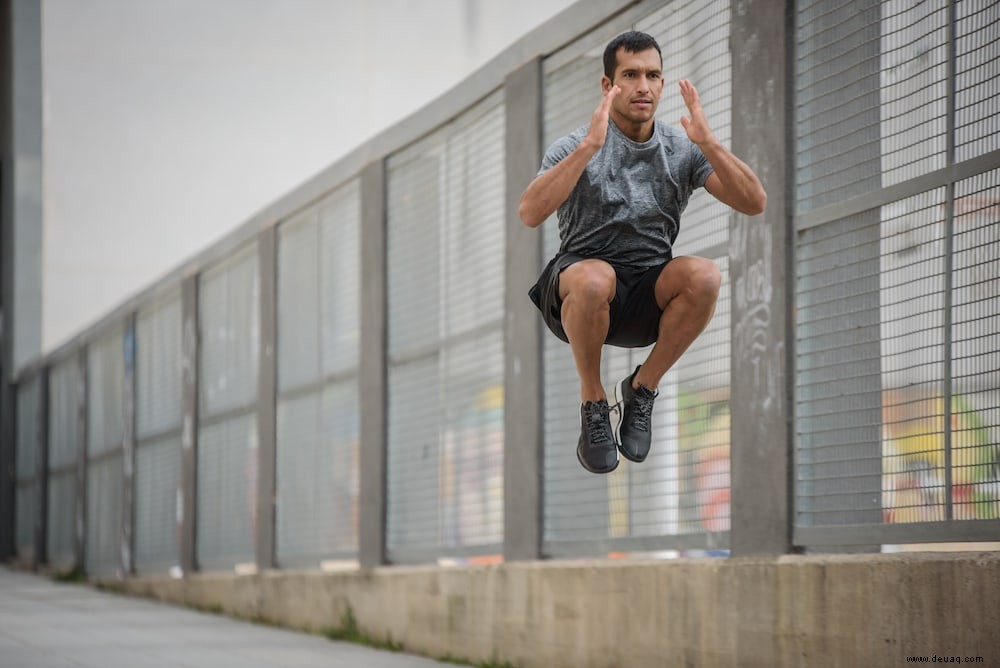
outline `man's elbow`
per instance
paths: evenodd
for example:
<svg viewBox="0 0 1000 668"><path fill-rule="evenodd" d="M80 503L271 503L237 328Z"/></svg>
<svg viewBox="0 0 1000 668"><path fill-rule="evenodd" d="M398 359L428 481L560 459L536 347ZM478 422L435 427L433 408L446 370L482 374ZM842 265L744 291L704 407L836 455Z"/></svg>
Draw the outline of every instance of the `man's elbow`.
<svg viewBox="0 0 1000 668"><path fill-rule="evenodd" d="M524 225L530 228L537 228L544 220L544 218L540 217L531 207L527 206L523 200L519 203L518 213L519 217Z"/></svg>
<svg viewBox="0 0 1000 668"><path fill-rule="evenodd" d="M749 201L743 213L750 216L755 216L763 213L766 208L767 200L767 193L762 189L758 194Z"/></svg>

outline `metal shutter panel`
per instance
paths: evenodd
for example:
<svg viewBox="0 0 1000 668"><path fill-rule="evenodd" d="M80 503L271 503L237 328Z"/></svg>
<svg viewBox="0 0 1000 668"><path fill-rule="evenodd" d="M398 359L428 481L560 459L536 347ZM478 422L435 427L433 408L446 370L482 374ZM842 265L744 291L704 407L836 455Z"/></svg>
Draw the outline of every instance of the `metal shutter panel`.
<svg viewBox="0 0 1000 668"><path fill-rule="evenodd" d="M260 289L257 246L254 242L202 275L200 284L201 366L199 394L201 409L199 416L197 542L198 563L205 569L230 569L238 564L255 562L254 539L256 531L257 449L256 402L260 325L259 309Z"/></svg>
<svg viewBox="0 0 1000 668"><path fill-rule="evenodd" d="M178 565L180 556L177 509L181 473L182 369L182 320L180 294L173 294L162 301L140 311L136 319L137 358L136 373L137 397L137 435L135 489L135 569L141 573L166 571Z"/></svg>
<svg viewBox="0 0 1000 668"><path fill-rule="evenodd" d="M967 160L1000 149L1000 116L996 112L996 101L1000 96L1000 72L997 67L1000 57L1000 5L991 0L965 0L954 5L957 16L955 25L957 58L955 88L956 101L955 156L958 161Z"/></svg>
<svg viewBox="0 0 1000 668"><path fill-rule="evenodd" d="M544 345L546 418L545 439L544 550L551 555L603 551L615 545L668 545L671 541L657 538L675 534L707 534L691 543L715 547L721 539L712 534L728 529L729 507L728 399L729 389L728 209L704 191L697 191L683 214L674 255L701 255L716 261L723 273L724 284L712 323L662 381L653 417L654 446L649 460L639 467L626 462L608 477L587 475L576 460L575 449L579 433L579 381L570 348L546 331ZM714 132L726 144L730 137L729 3L716 1L682 6L666 5L635 22L634 28L654 35L663 50L665 84L656 118L675 125L686 111L675 81L689 77L697 87ZM633 27L612 21L545 61L544 131L546 145L587 122L599 101L603 48L614 36ZM650 348L629 350L605 347L602 354L602 375L608 387L630 373L646 356ZM545 262L560 248L555 216L544 225Z"/></svg>
<svg viewBox="0 0 1000 668"><path fill-rule="evenodd" d="M72 567L74 559L76 492L76 475L78 451L78 411L80 386L80 369L76 356L51 367L49 378L49 409L48 514L47 557L50 565L60 570Z"/></svg>
<svg viewBox="0 0 1000 668"><path fill-rule="evenodd" d="M425 560L446 554L469 554L498 551L502 536L502 455L502 401L503 373L502 356L504 231L504 110L499 90L441 129L388 159L388 261L389 285L388 546L393 560ZM485 482L486 489L471 495L462 490Z"/></svg>
<svg viewBox="0 0 1000 668"><path fill-rule="evenodd" d="M16 401L17 422L16 426L15 479L15 502L16 506L15 525L15 547L18 557L26 561L33 560L35 553L35 531L39 513L37 472L36 468L37 454L39 397L41 385L37 377L21 382L17 388Z"/></svg>
<svg viewBox="0 0 1000 668"><path fill-rule="evenodd" d="M358 392L360 260L360 193L357 180L351 180L293 222L279 228L279 370L287 365L301 371L284 375L278 402L277 427L277 558L282 566L316 566L327 560L356 558L357 548L357 520L359 457L359 399ZM286 362L284 357L296 355L302 359ZM292 346L303 348L306 352L293 351Z"/></svg>
<svg viewBox="0 0 1000 668"><path fill-rule="evenodd" d="M88 391L87 528L86 553L86 571L94 575L110 575L119 572L121 563L121 537L123 480L124 396L124 345L123 332L119 329L104 335L89 347L87 375Z"/></svg>

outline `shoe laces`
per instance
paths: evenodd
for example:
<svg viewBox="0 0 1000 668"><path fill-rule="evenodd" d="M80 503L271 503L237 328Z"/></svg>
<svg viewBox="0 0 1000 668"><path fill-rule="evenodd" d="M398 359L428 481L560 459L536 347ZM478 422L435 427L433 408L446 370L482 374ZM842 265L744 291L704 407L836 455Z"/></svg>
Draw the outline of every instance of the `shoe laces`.
<svg viewBox="0 0 1000 668"><path fill-rule="evenodd" d="M584 409L585 427L588 433L590 444L605 443L608 439L608 431L607 427L608 423L609 407L605 402L588 402Z"/></svg>
<svg viewBox="0 0 1000 668"><path fill-rule="evenodd" d="M634 392L629 424L634 429L644 432L649 432L654 400L658 394L641 385L640 388Z"/></svg>

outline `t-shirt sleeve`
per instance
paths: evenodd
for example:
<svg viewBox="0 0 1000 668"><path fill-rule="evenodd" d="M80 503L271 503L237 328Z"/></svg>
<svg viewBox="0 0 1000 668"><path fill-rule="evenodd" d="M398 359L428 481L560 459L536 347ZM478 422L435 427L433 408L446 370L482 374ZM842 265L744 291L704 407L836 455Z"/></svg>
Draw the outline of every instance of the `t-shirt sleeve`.
<svg viewBox="0 0 1000 668"><path fill-rule="evenodd" d="M703 187L709 176L713 173L714 169L699 147L695 144L691 142L691 184L694 189Z"/></svg>
<svg viewBox="0 0 1000 668"><path fill-rule="evenodd" d="M581 140L574 135L568 135L557 140L548 148L543 157L542 163L538 173L539 175L547 171L567 157L574 150L579 146Z"/></svg>

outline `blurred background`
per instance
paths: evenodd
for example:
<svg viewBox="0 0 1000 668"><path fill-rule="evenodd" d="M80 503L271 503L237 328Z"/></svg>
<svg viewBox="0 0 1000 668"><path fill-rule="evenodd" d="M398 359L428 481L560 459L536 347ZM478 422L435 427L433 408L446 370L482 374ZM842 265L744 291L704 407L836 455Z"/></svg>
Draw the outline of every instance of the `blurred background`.
<svg viewBox="0 0 1000 668"><path fill-rule="evenodd" d="M259 0L44 0L41 4L43 92L44 246L42 254L42 350L50 350L87 324L371 137L449 90L522 35L573 3L569 0L369 0L362 2Z"/></svg>

